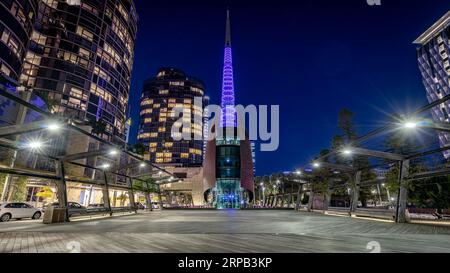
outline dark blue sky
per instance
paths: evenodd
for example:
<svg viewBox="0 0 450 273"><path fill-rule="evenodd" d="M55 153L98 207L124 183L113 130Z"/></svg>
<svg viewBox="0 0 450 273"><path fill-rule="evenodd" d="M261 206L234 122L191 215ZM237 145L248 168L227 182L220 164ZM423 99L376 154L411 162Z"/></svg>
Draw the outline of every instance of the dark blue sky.
<svg viewBox="0 0 450 273"><path fill-rule="evenodd" d="M382 6L368 6L365 0L290 0L264 1L248 0L223 1L177 0L137 0L136 5L140 18L131 93L131 114L135 121L132 133L132 141L136 139L140 95L144 80L155 75L157 69L163 66L174 66L204 81L213 104L220 101L226 7L230 6L232 19L232 34L237 104L280 105L281 114L280 131L280 146L277 152L257 153L256 164L258 175L289 170L301 166L312 159L324 148L329 147L332 136L336 134L337 117L339 110L345 107L355 112L359 133L363 134L386 121L386 113L391 113L411 110L427 103L417 64L415 46L411 43L434 22L450 9L450 0L381 0Z"/></svg>

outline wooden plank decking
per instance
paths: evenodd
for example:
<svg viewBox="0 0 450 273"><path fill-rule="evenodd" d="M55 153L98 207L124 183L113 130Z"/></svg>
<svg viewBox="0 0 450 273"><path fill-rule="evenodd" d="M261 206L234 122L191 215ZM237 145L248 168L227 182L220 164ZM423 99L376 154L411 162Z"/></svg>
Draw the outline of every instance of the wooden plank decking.
<svg viewBox="0 0 450 273"><path fill-rule="evenodd" d="M370 252L367 248L369 242L377 242L381 248L381 252L450 252L450 227L407 224L399 224L344 217L327 216L318 214L289 211L165 211L95 220L75 222L49 226L33 221L0 223L0 253L39 253L80 251L85 253L100 252L112 253L119 252L169 253L212 252L249 252L253 253L270 252Z"/></svg>

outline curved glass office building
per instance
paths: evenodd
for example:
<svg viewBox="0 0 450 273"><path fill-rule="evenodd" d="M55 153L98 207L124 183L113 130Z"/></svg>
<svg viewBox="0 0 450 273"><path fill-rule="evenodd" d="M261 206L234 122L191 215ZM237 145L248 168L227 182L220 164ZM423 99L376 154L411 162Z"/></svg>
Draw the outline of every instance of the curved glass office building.
<svg viewBox="0 0 450 273"><path fill-rule="evenodd" d="M39 9L29 49L25 56L25 61L20 79L20 83L33 87L36 93L48 95L48 99L57 103L53 111L67 117L83 121L102 121L106 123L106 130L102 137L117 143L124 143L126 138L125 131L128 103L138 18L132 0L68 0L64 1L48 0L42 0L39 4Z"/></svg>
<svg viewBox="0 0 450 273"><path fill-rule="evenodd" d="M418 46L417 50L419 67L422 77L424 86L426 90L428 101L431 103L439 100L450 94L450 10L418 38L414 43ZM450 103L447 101L431 109L431 113L434 121L437 122L448 123L450 120ZM450 142L450 133L441 131L438 134L441 147L449 146ZM445 151L444 155L446 159L450 159L450 151Z"/></svg>
<svg viewBox="0 0 450 273"><path fill-rule="evenodd" d="M140 119L138 141L146 147L146 158L154 163L175 165L188 167L201 166L203 158L203 106L207 104L208 100L204 93L205 88L202 81L186 75L183 71L173 68L161 68L155 77L146 81L144 84L140 106ZM183 122L190 126L181 128L182 132L172 133L173 124L180 118L174 114L176 108L183 109ZM175 139L181 138L181 134L186 135L190 135L190 139L174 140ZM195 104L196 100L199 104Z"/></svg>

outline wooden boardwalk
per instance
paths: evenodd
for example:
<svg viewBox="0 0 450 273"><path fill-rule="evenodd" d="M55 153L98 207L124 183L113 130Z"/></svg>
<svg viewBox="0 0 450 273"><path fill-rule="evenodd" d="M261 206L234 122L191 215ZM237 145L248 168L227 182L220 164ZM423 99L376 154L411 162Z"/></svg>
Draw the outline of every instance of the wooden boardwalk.
<svg viewBox="0 0 450 273"><path fill-rule="evenodd" d="M164 211L146 214L142 214L48 226L34 221L0 223L0 253L64 253L71 252L94 253L180 253L203 252L221 253L242 252L256 253L269 252L282 253L297 252L370 252L369 244L379 244L381 252L450 252L450 228L408 224L398 224L366 220L290 211Z"/></svg>

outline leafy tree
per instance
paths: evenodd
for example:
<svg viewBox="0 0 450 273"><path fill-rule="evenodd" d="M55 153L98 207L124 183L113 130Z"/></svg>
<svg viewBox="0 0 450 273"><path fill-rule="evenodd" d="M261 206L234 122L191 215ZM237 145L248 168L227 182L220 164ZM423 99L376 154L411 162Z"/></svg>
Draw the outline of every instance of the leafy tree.
<svg viewBox="0 0 450 273"><path fill-rule="evenodd" d="M0 174L0 200L1 200L5 184L7 176L7 174Z"/></svg>
<svg viewBox="0 0 450 273"><path fill-rule="evenodd" d="M92 129L91 133L95 135L100 135L106 132L107 123L105 121L101 120L91 120L89 123L89 124L92 128Z"/></svg>
<svg viewBox="0 0 450 273"><path fill-rule="evenodd" d="M425 208L429 208L446 209L450 208L450 176L443 176L441 177L435 177L413 181L408 184L408 202L418 207ZM385 142L385 146L389 152L407 155L412 154L421 149L420 148L414 134L406 130L398 130L390 135ZM389 190L395 192L399 191L399 184L398 180L399 176L399 165L397 164L391 166L386 178L387 182L386 185ZM428 170L427 165L422 161L415 160L415 161L410 162L409 174L424 172ZM399 117L395 115L394 119L399 119ZM433 165L439 164L438 162L434 162Z"/></svg>
<svg viewBox="0 0 450 273"><path fill-rule="evenodd" d="M309 200L309 195L305 195L307 194L303 195L303 199L301 201L302 205L304 205L308 204Z"/></svg>
<svg viewBox="0 0 450 273"><path fill-rule="evenodd" d="M419 148L414 138L414 134L406 130L397 130L388 135L384 143L384 145L387 151L392 153L406 155L411 154L418 150ZM399 182L399 164L394 164L389 161L390 168L386 176L386 186L388 190L394 192L398 192L400 187ZM410 162L409 170L409 174L417 173L425 170L426 169L424 165L417 161L413 162ZM393 116L392 119L395 120L400 120L400 116Z"/></svg>
<svg viewBox="0 0 450 273"><path fill-rule="evenodd" d="M339 114L338 121L338 135L335 136L332 141L332 149L338 150L343 148L352 143L358 138L358 133L354 121L355 114L351 111L347 109L342 109ZM363 156L354 156L351 158L345 158L339 155L335 159L336 163L349 165L350 163L354 167L362 170L362 174L361 179L364 181L373 179L377 176L370 170L370 164L368 158ZM361 188L359 193L359 197L363 207L367 207L367 200L372 197L371 188ZM350 179L346 176L341 175L341 180L347 180ZM342 194L346 194L346 189L341 189L338 191ZM354 182L351 179L350 184Z"/></svg>
<svg viewBox="0 0 450 273"><path fill-rule="evenodd" d="M10 150L2 148L0 148L0 165L7 166L9 167L11 165L13 156L13 152ZM0 173L0 198L2 198L2 196L6 180L8 176L7 174Z"/></svg>
<svg viewBox="0 0 450 273"><path fill-rule="evenodd" d="M328 190L328 183L329 179L333 176L333 174L329 169L325 168L320 168L316 170L315 170L314 174L315 174L312 180L312 184L313 186L314 192L324 192ZM330 151L326 149L320 152L320 156L318 157L321 157L329 153ZM331 160L327 157L324 161L328 162Z"/></svg>
<svg viewBox="0 0 450 273"><path fill-rule="evenodd" d="M26 177L20 176L22 177L18 177L12 184L12 188L11 199L13 202L22 202L26 201L26 197L27 191L26 193L27 187L27 183L28 177Z"/></svg>
<svg viewBox="0 0 450 273"><path fill-rule="evenodd" d="M47 107L49 112L52 112L54 107L58 104L58 100L57 100L52 97L50 97L49 92L38 90L33 92L35 93L34 94L39 97L43 100Z"/></svg>
<svg viewBox="0 0 450 273"><path fill-rule="evenodd" d="M115 198L120 201L120 207L124 207L125 202L128 197L128 194L126 193L124 193L120 195Z"/></svg>
<svg viewBox="0 0 450 273"><path fill-rule="evenodd" d="M140 180L134 180L133 183L133 189L137 191L140 191L147 194L153 193L157 193L159 189L157 184L155 183L155 179L149 176L147 177L140 178Z"/></svg>
<svg viewBox="0 0 450 273"><path fill-rule="evenodd" d="M418 181L411 185L411 189L409 193L409 201L415 205L422 208L429 208L446 209L450 208L450 176L445 176L443 177L436 177L432 178L422 181Z"/></svg>
<svg viewBox="0 0 450 273"><path fill-rule="evenodd" d="M349 110L344 108L340 111L338 121L338 127L342 133L342 137L346 143L347 144L351 141L355 140L357 137L357 132L354 123L354 118L355 114Z"/></svg>
<svg viewBox="0 0 450 273"><path fill-rule="evenodd" d="M133 145L131 149L133 153L140 155L144 155L145 151L145 145L141 143L137 143Z"/></svg>

